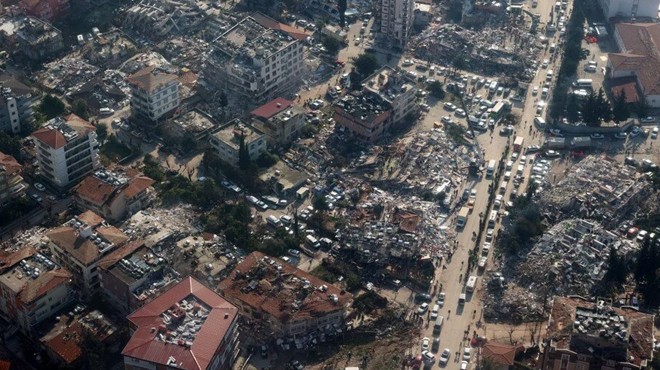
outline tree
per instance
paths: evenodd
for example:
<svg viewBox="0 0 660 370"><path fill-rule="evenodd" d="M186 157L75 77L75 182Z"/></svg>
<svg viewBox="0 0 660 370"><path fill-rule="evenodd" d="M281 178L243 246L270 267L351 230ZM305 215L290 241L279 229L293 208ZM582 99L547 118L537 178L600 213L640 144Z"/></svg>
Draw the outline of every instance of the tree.
<svg viewBox="0 0 660 370"><path fill-rule="evenodd" d="M21 151L21 143L19 137L7 134L7 133L0 131L0 152L5 154L10 155L17 159L20 157Z"/></svg>
<svg viewBox="0 0 660 370"><path fill-rule="evenodd" d="M249 151L245 143L245 137L242 133L240 137L239 148L239 168L242 170L246 170L250 165L251 160L250 157Z"/></svg>
<svg viewBox="0 0 660 370"><path fill-rule="evenodd" d="M465 57L461 54L457 54L452 61L452 66L454 69L454 73L458 70L463 70L467 67L467 63Z"/></svg>
<svg viewBox="0 0 660 370"><path fill-rule="evenodd" d="M341 47L341 45L339 41L332 37L325 37L323 40L323 47L325 47L328 53L332 55L336 55L339 51Z"/></svg>
<svg viewBox="0 0 660 370"><path fill-rule="evenodd" d="M566 117L569 122L574 123L580 121L580 113L579 115L580 105L577 96L574 94L569 94L568 99L566 106Z"/></svg>
<svg viewBox="0 0 660 370"><path fill-rule="evenodd" d="M637 115L639 118L643 118L648 116L650 111L650 107L648 103L643 96L642 96L636 105L636 111Z"/></svg>
<svg viewBox="0 0 660 370"><path fill-rule="evenodd" d="M96 132L99 142L102 142L107 138L108 134L108 128L106 124L104 123L98 123L96 126Z"/></svg>
<svg viewBox="0 0 660 370"><path fill-rule="evenodd" d="M614 99L612 109L612 117L614 121L618 123L625 121L630 117L630 113L628 105L626 101L626 95L624 90L622 89L618 95L614 96Z"/></svg>
<svg viewBox="0 0 660 370"><path fill-rule="evenodd" d="M606 273L604 277L606 281L613 284L615 290L618 290L619 286L624 283L628 274L627 266L625 262L621 256L619 256L615 248L611 247L608 260L608 268Z"/></svg>
<svg viewBox="0 0 660 370"><path fill-rule="evenodd" d="M442 83L436 80L429 84L428 84L427 88L431 95L437 99L442 100L445 96L445 92Z"/></svg>
<svg viewBox="0 0 660 370"><path fill-rule="evenodd" d="M39 110L46 118L48 120L58 116L64 113L65 107L64 103L56 97L47 94L43 97L39 106Z"/></svg>
<svg viewBox="0 0 660 370"><path fill-rule="evenodd" d="M371 53L363 53L354 59L353 63L356 68L357 72L364 78L370 75L381 66L377 59L375 55Z"/></svg>
<svg viewBox="0 0 660 370"><path fill-rule="evenodd" d="M598 113L599 120L603 122L610 122L612 119L612 109L609 102L605 96L603 88L601 87L596 98L597 106L596 112Z"/></svg>
<svg viewBox="0 0 660 370"><path fill-rule="evenodd" d="M600 115L598 111L599 108L596 94L592 91L587 98L583 102L581 108L583 121L590 127L599 127L601 123L600 120Z"/></svg>
<svg viewBox="0 0 660 370"><path fill-rule="evenodd" d="M225 92L223 91L221 91L219 97L219 103L222 108L226 107L228 104L228 98Z"/></svg>
<svg viewBox="0 0 660 370"><path fill-rule="evenodd" d="M660 302L660 241L656 239L654 240L647 238L643 243L637 254L637 260L634 275L638 289L644 299L644 303L650 307L656 307Z"/></svg>
<svg viewBox="0 0 660 370"><path fill-rule="evenodd" d="M347 0L338 0L337 5L337 9L339 13L339 23L341 27L345 27L345 13L347 9Z"/></svg>
<svg viewBox="0 0 660 370"><path fill-rule="evenodd" d="M88 105L86 101L81 99L76 99L73 103L71 108L73 113L82 118L86 120L89 119L89 109Z"/></svg>

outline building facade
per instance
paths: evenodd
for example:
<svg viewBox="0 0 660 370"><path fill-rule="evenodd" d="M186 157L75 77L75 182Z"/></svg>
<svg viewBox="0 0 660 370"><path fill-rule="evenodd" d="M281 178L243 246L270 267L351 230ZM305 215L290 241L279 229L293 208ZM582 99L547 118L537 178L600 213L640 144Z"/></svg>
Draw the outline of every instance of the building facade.
<svg viewBox="0 0 660 370"><path fill-rule="evenodd" d="M303 74L304 63L303 40L310 35L305 32L281 23L260 14L255 14L242 20L213 42L212 49L207 58L200 83L205 89L215 91L227 91L227 95L239 95L247 105L262 104L282 94L293 90L298 84Z"/></svg>
<svg viewBox="0 0 660 370"><path fill-rule="evenodd" d="M20 82L14 77L8 74L0 75L0 130L9 133L18 134L23 126L34 123L33 108L38 101L38 96L27 86Z"/></svg>
<svg viewBox="0 0 660 370"><path fill-rule="evenodd" d="M18 43L18 47L21 52L30 59L35 61L39 61L55 54L64 48L64 44L61 31L49 23L36 18L27 17L21 24L16 34L16 39Z"/></svg>
<svg viewBox="0 0 660 370"><path fill-rule="evenodd" d="M264 326L268 330L277 335L300 337L314 331L328 331L329 335L335 334L335 330L344 328L344 319L348 313L348 308L352 303L352 295L301 270L277 258L267 256L260 252L253 252L242 261L218 287L220 294L239 308L241 315ZM260 281L252 278L254 272L261 276ZM276 285L268 282L276 280L281 280Z"/></svg>
<svg viewBox="0 0 660 370"><path fill-rule="evenodd" d="M32 247L26 247L1 259L0 276L0 310L5 317L17 325L21 332L29 336L33 334L37 325L50 318L70 303L73 298L73 292L70 285L72 275L44 256L40 254Z"/></svg>
<svg viewBox="0 0 660 370"><path fill-rule="evenodd" d="M13 199L23 196L28 186L23 180L21 175L22 167L13 157L0 152L0 206L5 205Z"/></svg>
<svg viewBox="0 0 660 370"><path fill-rule="evenodd" d="M34 132L32 136L35 140L38 163L38 167L41 173L49 182L58 187L66 187L75 183L100 166L98 153L99 147L95 127L85 120L72 113L65 117L57 117L49 121L40 129Z"/></svg>
<svg viewBox="0 0 660 370"><path fill-rule="evenodd" d="M265 134L253 127L246 124L238 119L236 119L214 131L211 135L210 143L215 152L222 161L235 166L239 164L240 156L240 144L242 139L251 160L256 160L261 154L266 152L267 142Z"/></svg>
<svg viewBox="0 0 660 370"><path fill-rule="evenodd" d="M618 17L629 18L658 18L658 12L660 5L660 0L599 0L600 5L606 18Z"/></svg>
<svg viewBox="0 0 660 370"><path fill-rule="evenodd" d="M127 81L131 89L131 106L134 115L146 118L151 121L156 121L167 114L177 109L180 103L179 90L180 84L176 75L171 73L168 73L153 66L149 66L128 77Z"/></svg>
<svg viewBox="0 0 660 370"><path fill-rule="evenodd" d="M389 39L394 44L402 48L405 46L412 33L412 28L414 20L414 16L415 0L380 0L381 20L381 33Z"/></svg>
<svg viewBox="0 0 660 370"><path fill-rule="evenodd" d="M132 336L122 352L124 359L124 368L128 370L149 369L225 370L231 369L239 353L238 326L238 310L230 303L192 277L188 277L168 290L127 317Z"/></svg>
<svg viewBox="0 0 660 370"><path fill-rule="evenodd" d="M268 146L273 147L278 147L287 145L300 136L300 131L305 123L305 113L302 107L295 105L294 102L281 98L277 98L257 108L251 112L252 124L266 135Z"/></svg>

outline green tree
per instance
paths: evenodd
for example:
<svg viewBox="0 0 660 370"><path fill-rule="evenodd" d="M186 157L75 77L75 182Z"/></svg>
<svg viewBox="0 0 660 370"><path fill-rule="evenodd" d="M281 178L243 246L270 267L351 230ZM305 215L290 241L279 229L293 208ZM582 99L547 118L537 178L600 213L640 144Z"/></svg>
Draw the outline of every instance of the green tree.
<svg viewBox="0 0 660 370"><path fill-rule="evenodd" d="M645 97L640 97L640 99L635 106L637 115L639 118L643 118L648 116L650 112L650 107L648 103L644 98Z"/></svg>
<svg viewBox="0 0 660 370"><path fill-rule="evenodd" d="M467 67L467 63L465 58L463 54L457 54L452 61L452 66L455 74L457 70L463 70Z"/></svg>
<svg viewBox="0 0 660 370"><path fill-rule="evenodd" d="M598 116L600 121L605 122L610 122L612 119L612 109L609 102L606 97L603 88L601 87L596 98L597 106L597 110Z"/></svg>
<svg viewBox="0 0 660 370"><path fill-rule="evenodd" d="M628 105L626 101L626 95L624 90L622 89L619 95L614 96L612 108L612 114L613 120L618 123L625 121L630 117L630 113Z"/></svg>
<svg viewBox="0 0 660 370"><path fill-rule="evenodd" d="M318 196L314 198L312 203L315 209L320 211L327 210L328 208L327 202L323 196Z"/></svg>
<svg viewBox="0 0 660 370"><path fill-rule="evenodd" d="M64 113L65 107L64 103L59 99L51 95L47 94L42 99L38 109L45 117L48 120L58 116Z"/></svg>
<svg viewBox="0 0 660 370"><path fill-rule="evenodd" d="M104 142L108 135L108 128L106 124L104 123L98 123L96 126L96 132L99 142Z"/></svg>
<svg viewBox="0 0 660 370"><path fill-rule="evenodd" d="M21 145L20 138L17 136L10 135L4 132L0 131L0 152L10 155L17 159L21 158L20 157L21 151Z"/></svg>
<svg viewBox="0 0 660 370"><path fill-rule="evenodd" d="M86 120L89 119L90 114L89 113L89 109L88 105L86 101L81 99L75 99L71 107L72 113L73 113L82 118Z"/></svg>
<svg viewBox="0 0 660 370"><path fill-rule="evenodd" d="M443 84L439 81L436 80L429 84L428 84L427 88L431 95L437 99L442 100L440 99L444 99L445 95L446 95L444 89Z"/></svg>
<svg viewBox="0 0 660 370"><path fill-rule="evenodd" d="M456 23L460 23L462 18L462 1L458 0L451 0L449 3L449 8L447 14L450 20Z"/></svg>
<svg viewBox="0 0 660 370"><path fill-rule="evenodd" d="M658 239L652 240L648 237L643 243L637 254L637 259L634 274L638 289L642 295L645 305L652 307L657 307L660 302L660 242Z"/></svg>
<svg viewBox="0 0 660 370"><path fill-rule="evenodd" d="M338 0L337 3L337 9L339 13L339 23L341 27L344 27L346 22L345 15L345 13L347 9L347 0Z"/></svg>
<svg viewBox="0 0 660 370"><path fill-rule="evenodd" d="M228 104L228 98L225 92L223 91L221 91L219 97L219 103L222 108L226 107Z"/></svg>
<svg viewBox="0 0 660 370"><path fill-rule="evenodd" d="M627 266L625 262L621 256L620 257L615 248L611 247L608 259L608 268L604 278L608 282L613 284L616 291L617 289L624 283L628 274Z"/></svg>
<svg viewBox="0 0 660 370"><path fill-rule="evenodd" d="M245 143L245 138L243 134L242 133L240 137L239 148L239 168L242 170L246 170L250 165L251 161L248 148L247 147Z"/></svg>
<svg viewBox="0 0 660 370"><path fill-rule="evenodd" d="M325 47L329 55L336 55L339 51L341 47L341 45L339 41L332 37L324 37L323 42L323 47Z"/></svg>
<svg viewBox="0 0 660 370"><path fill-rule="evenodd" d="M568 100L566 106L566 117L569 122L574 123L580 121L579 109L580 111L580 104L576 95L574 94L568 94Z"/></svg>
<svg viewBox="0 0 660 370"><path fill-rule="evenodd" d="M587 98L583 102L581 108L582 116L583 120L588 126L593 127L599 127L601 123L600 118L599 107L596 94L592 91Z"/></svg>
<svg viewBox="0 0 660 370"><path fill-rule="evenodd" d="M370 53L363 53L354 59L353 63L356 68L357 72L362 76L362 79L370 75L376 70L381 67L380 63L374 54Z"/></svg>

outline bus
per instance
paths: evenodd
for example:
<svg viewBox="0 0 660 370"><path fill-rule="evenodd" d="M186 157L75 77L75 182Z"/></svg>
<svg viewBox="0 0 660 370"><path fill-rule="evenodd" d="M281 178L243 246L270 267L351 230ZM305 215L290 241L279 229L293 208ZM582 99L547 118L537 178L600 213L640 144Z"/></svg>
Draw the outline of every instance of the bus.
<svg viewBox="0 0 660 370"><path fill-rule="evenodd" d="M507 108L506 104L502 101L500 101L493 107L491 113L491 117L497 120L503 115L507 109Z"/></svg>
<svg viewBox="0 0 660 370"><path fill-rule="evenodd" d="M575 87L582 88L587 88L592 89L593 87L593 80L591 79L579 79L573 83L574 88Z"/></svg>
<svg viewBox="0 0 660 370"><path fill-rule="evenodd" d="M468 279L466 286L466 292L471 293L469 292L473 292L476 286L477 281L477 277L475 276L470 276Z"/></svg>
<svg viewBox="0 0 660 370"><path fill-rule="evenodd" d="M524 141L524 137L518 136L515 139L514 143L513 148L515 152L520 152L522 148Z"/></svg>
<svg viewBox="0 0 660 370"><path fill-rule="evenodd" d="M493 159L488 162L487 170L486 168L486 173L487 177L492 177L495 171L496 165L496 160Z"/></svg>

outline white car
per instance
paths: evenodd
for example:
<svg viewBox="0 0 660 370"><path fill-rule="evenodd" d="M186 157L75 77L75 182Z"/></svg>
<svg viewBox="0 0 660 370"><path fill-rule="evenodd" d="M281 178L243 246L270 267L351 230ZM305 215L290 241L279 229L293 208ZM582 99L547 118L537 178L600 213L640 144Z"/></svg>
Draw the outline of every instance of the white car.
<svg viewBox="0 0 660 370"><path fill-rule="evenodd" d="M429 362L430 363L434 361L435 359L435 355L429 351L422 351L422 355L425 361Z"/></svg>
<svg viewBox="0 0 660 370"><path fill-rule="evenodd" d="M655 117L651 116L647 116L647 117L642 118L641 117L640 122L645 123L651 123L655 121Z"/></svg>
<svg viewBox="0 0 660 370"><path fill-rule="evenodd" d="M429 306L428 303L422 303L419 308L418 307L417 313L421 315L422 314L423 314L427 311Z"/></svg>
<svg viewBox="0 0 660 370"><path fill-rule="evenodd" d="M450 349L449 348L445 348L442 353L440 357L439 362L441 365L445 365L448 363L451 353Z"/></svg>
<svg viewBox="0 0 660 370"><path fill-rule="evenodd" d="M42 192L46 190L44 185L38 182L34 184L34 186L37 190L42 191Z"/></svg>
<svg viewBox="0 0 660 370"><path fill-rule="evenodd" d="M534 87L532 91L532 95L536 96L538 93L538 87Z"/></svg>
<svg viewBox="0 0 660 370"><path fill-rule="evenodd" d="M463 370L467 370L468 364L468 362L464 361L463 362L462 360L460 369Z"/></svg>
<svg viewBox="0 0 660 370"><path fill-rule="evenodd" d="M424 351L428 351L430 346L430 340L428 337L424 337L422 340L421 345L422 350Z"/></svg>
<svg viewBox="0 0 660 370"><path fill-rule="evenodd" d="M405 59L402 64L403 67L412 66L413 64L413 62L409 59Z"/></svg>
<svg viewBox="0 0 660 370"><path fill-rule="evenodd" d="M466 116L466 112L462 109L461 110L460 108L455 110L455 115L458 117L464 117Z"/></svg>
<svg viewBox="0 0 660 370"><path fill-rule="evenodd" d="M471 357L471 348L467 347L464 348L463 357L463 361L469 362Z"/></svg>
<svg viewBox="0 0 660 370"><path fill-rule="evenodd" d="M658 126L654 127L651 133L651 138L653 139L657 139L659 130Z"/></svg>
<svg viewBox="0 0 660 370"><path fill-rule="evenodd" d="M596 140L604 139L604 135L599 133L594 133L590 135L590 137L591 139Z"/></svg>
<svg viewBox="0 0 660 370"><path fill-rule="evenodd" d="M442 292L438 294L437 303L440 307L443 307L445 301L446 295L446 293L444 292Z"/></svg>

